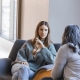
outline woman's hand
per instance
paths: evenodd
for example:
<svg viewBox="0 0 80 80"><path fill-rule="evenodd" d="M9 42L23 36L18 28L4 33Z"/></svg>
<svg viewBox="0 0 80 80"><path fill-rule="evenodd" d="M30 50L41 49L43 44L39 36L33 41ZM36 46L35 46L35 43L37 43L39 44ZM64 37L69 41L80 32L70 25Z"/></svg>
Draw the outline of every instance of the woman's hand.
<svg viewBox="0 0 80 80"><path fill-rule="evenodd" d="M45 47L41 40L40 41L37 37L36 39L36 44L37 44L43 49Z"/></svg>
<svg viewBox="0 0 80 80"><path fill-rule="evenodd" d="M27 62L24 62L20 63L28 66L29 66Z"/></svg>

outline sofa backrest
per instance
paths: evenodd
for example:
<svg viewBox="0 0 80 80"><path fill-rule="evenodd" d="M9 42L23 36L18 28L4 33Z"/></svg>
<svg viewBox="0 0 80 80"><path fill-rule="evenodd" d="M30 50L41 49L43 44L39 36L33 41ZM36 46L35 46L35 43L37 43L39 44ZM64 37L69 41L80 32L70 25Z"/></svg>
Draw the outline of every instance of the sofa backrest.
<svg viewBox="0 0 80 80"><path fill-rule="evenodd" d="M27 40L23 40L19 39L17 40L16 40L14 44L10 53L9 58L13 60L13 62L16 58L18 50L19 50L26 41ZM59 43L55 43L54 46L56 50L57 52L60 47L62 45Z"/></svg>
<svg viewBox="0 0 80 80"><path fill-rule="evenodd" d="M59 43L54 43L54 46L56 50L57 52L60 47L62 45Z"/></svg>
<svg viewBox="0 0 80 80"><path fill-rule="evenodd" d="M20 39L16 40L11 50L9 57L11 59L14 61L16 58L18 50L19 50L26 41L27 40L23 40Z"/></svg>

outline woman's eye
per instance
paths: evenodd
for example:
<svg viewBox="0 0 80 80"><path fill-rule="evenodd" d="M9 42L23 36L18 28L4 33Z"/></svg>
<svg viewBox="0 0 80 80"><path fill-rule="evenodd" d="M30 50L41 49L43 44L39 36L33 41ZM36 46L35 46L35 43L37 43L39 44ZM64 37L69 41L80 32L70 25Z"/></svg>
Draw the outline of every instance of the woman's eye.
<svg viewBox="0 0 80 80"><path fill-rule="evenodd" d="M47 31L47 29L44 30Z"/></svg>
<svg viewBox="0 0 80 80"><path fill-rule="evenodd" d="M39 29L42 31L43 31L43 29Z"/></svg>

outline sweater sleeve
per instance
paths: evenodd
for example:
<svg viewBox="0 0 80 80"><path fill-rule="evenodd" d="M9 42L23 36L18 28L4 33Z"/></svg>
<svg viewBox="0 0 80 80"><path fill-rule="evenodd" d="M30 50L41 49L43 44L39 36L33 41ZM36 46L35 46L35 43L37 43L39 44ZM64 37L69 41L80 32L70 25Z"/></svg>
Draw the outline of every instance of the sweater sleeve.
<svg viewBox="0 0 80 80"><path fill-rule="evenodd" d="M56 52L55 48L53 44L50 44L49 50L46 46L45 48L41 50L41 53L44 59L47 63L48 64L53 64L56 56Z"/></svg>
<svg viewBox="0 0 80 80"><path fill-rule="evenodd" d="M64 67L67 62L68 58L68 50L66 48L60 47L60 49L58 51L55 61L54 66L51 73L53 79L58 79L62 77Z"/></svg>
<svg viewBox="0 0 80 80"><path fill-rule="evenodd" d="M25 42L21 48L21 50L20 48L17 54L17 56L15 62L18 62L19 63L27 61L26 53L27 49L26 51L27 47L26 49L27 45L27 42Z"/></svg>

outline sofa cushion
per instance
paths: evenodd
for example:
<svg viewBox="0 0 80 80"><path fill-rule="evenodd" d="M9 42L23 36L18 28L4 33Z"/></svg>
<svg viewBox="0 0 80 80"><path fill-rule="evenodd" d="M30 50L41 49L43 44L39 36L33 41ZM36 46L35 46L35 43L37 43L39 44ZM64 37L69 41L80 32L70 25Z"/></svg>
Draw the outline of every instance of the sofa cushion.
<svg viewBox="0 0 80 80"><path fill-rule="evenodd" d="M11 80L11 64L12 60L9 58L4 58L0 59L0 79L3 80Z"/></svg>
<svg viewBox="0 0 80 80"><path fill-rule="evenodd" d="M18 50L19 50L26 41L27 40L23 40L19 39L17 40L16 40L14 44L10 53L9 58L13 60L13 62L16 58Z"/></svg>

